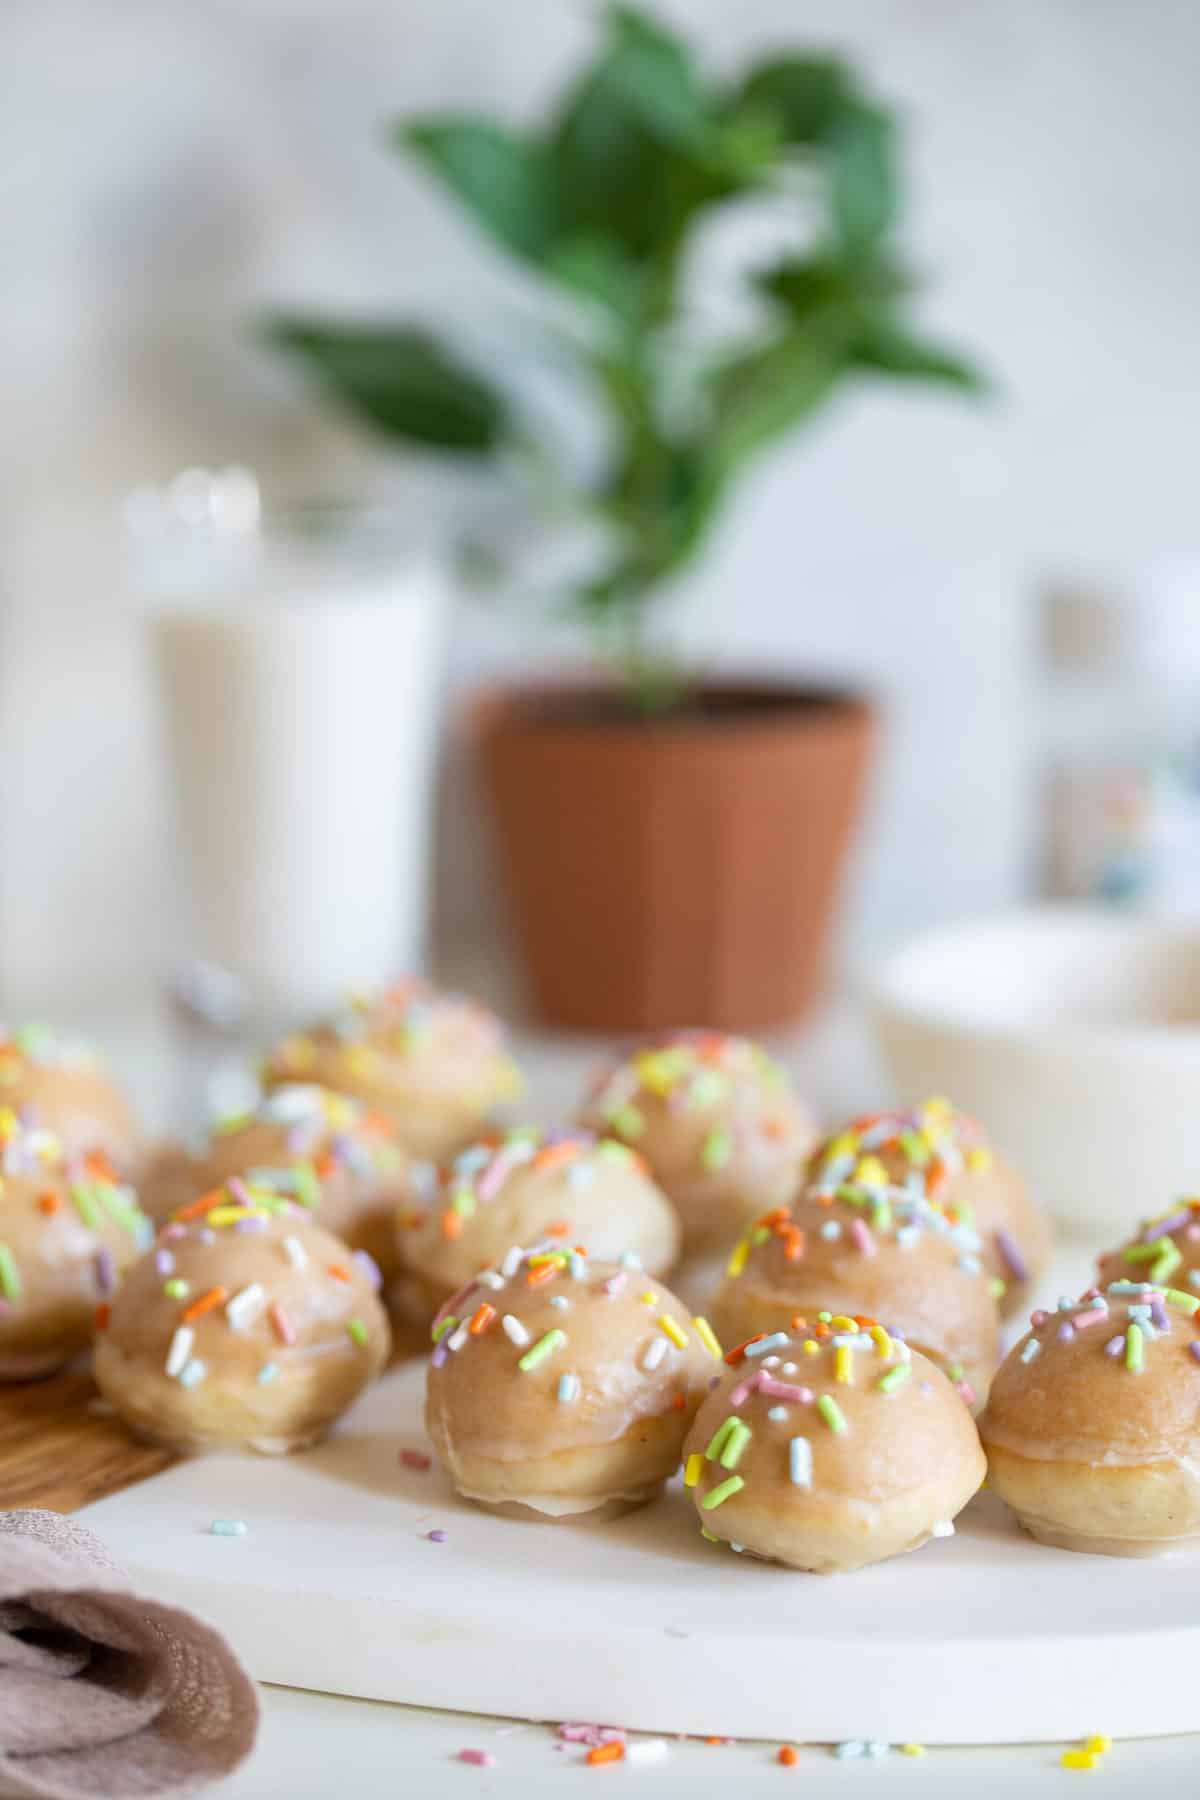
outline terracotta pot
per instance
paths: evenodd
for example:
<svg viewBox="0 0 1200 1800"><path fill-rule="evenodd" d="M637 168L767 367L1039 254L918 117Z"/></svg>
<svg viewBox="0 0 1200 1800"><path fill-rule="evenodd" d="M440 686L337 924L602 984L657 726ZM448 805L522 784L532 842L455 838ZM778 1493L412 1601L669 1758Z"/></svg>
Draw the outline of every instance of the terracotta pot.
<svg viewBox="0 0 1200 1800"><path fill-rule="evenodd" d="M835 691L749 682L704 688L688 712L645 721L631 716L613 695L587 686L490 690L475 698L472 717L514 917L536 1009L551 1024L584 1030L643 1031L693 1024L753 1032L799 1017L819 994L838 879L860 810L875 721L866 700Z"/></svg>

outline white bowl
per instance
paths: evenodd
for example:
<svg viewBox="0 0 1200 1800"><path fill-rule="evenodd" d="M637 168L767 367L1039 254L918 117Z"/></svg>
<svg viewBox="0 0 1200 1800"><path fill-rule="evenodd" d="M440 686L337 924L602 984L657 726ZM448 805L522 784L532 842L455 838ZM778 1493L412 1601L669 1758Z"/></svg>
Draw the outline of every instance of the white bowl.
<svg viewBox="0 0 1200 1800"><path fill-rule="evenodd" d="M874 1022L899 1092L907 1102L940 1092L977 1118L1006 1158L1027 1177L1036 1196L1060 1222L1097 1243L1129 1232L1139 1218L1186 1192L1200 1192L1200 929L1071 906L1039 908L929 935L891 957L873 984L870 999Z"/></svg>

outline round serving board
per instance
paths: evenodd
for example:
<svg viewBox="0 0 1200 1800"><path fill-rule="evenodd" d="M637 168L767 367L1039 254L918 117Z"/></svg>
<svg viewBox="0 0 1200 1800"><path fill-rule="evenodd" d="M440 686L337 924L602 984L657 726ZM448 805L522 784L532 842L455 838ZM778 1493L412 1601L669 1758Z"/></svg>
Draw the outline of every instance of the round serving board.
<svg viewBox="0 0 1200 1800"><path fill-rule="evenodd" d="M1124 1738L1196 1729L1195 1671L1200 1654L1200 1554L1131 1561L1071 1554L1037 1546L1018 1532L993 1496L981 1494L961 1517L956 1536L854 1575L817 1578L761 1564L701 1540L694 1511L678 1486L646 1509L605 1525L515 1523L460 1502L436 1467L422 1473L401 1463L401 1449L423 1450L423 1365L410 1362L388 1374L325 1446L291 1459L219 1456L184 1463L88 1509L84 1516L149 1593L193 1608L224 1631L257 1678L272 1683L465 1711L547 1720L587 1719L650 1731L827 1741L851 1738L964 1744L1068 1739L1099 1731ZM245 1537L211 1536L213 1518L245 1520Z"/></svg>

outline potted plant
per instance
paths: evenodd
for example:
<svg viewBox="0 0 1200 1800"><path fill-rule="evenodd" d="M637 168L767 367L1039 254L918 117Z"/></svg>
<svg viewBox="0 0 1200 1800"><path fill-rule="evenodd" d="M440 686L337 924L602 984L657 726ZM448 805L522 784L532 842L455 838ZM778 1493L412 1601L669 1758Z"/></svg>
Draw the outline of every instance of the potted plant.
<svg viewBox="0 0 1200 1800"><path fill-rule="evenodd" d="M473 719L534 999L548 1021L583 1028L655 1028L691 1021L754 1029L800 1014L817 990L839 870L858 814L873 727L866 699L777 678L704 682L670 650L664 607L750 462L823 408L842 385L864 374L979 388L973 365L912 329L913 279L892 246L899 208L893 115L864 93L851 68L831 55L779 55L723 82L703 73L686 43L643 12L620 4L607 10L600 49L538 129L520 130L491 118L455 116L405 122L396 132L486 233L542 284L547 365L601 421L601 447L572 451L505 382L418 326L282 315L269 322L272 340L303 359L340 401L381 432L411 444L520 469L527 494L568 502L589 561L564 597L592 634L600 680L493 690L474 706ZM788 245L765 267L738 272L719 316L688 276L696 236L719 213L748 202L767 208Z"/></svg>

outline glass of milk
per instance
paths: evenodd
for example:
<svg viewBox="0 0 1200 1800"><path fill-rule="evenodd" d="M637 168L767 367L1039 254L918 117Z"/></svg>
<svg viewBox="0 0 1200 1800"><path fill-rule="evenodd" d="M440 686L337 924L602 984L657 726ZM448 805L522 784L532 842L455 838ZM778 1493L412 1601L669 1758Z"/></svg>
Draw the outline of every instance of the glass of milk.
<svg viewBox="0 0 1200 1800"><path fill-rule="evenodd" d="M180 941L176 986L196 1009L274 1030L341 1004L348 990L377 985L424 963L431 803L445 585L437 559L413 549L393 516L376 510L323 506L264 513L249 472L193 470L164 490L131 495L127 513L142 588L150 598L150 642L163 719Z"/></svg>

